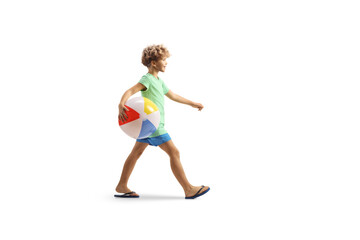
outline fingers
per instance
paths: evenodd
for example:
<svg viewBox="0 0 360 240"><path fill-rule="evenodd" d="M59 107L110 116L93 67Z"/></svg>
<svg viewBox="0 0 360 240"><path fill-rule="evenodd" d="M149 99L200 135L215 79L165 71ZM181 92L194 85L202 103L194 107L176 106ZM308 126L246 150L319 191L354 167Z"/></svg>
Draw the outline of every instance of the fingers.
<svg viewBox="0 0 360 240"><path fill-rule="evenodd" d="M118 114L118 119L123 123L127 121L128 117L126 113L126 111L130 111L125 107L123 107L120 111L119 116Z"/></svg>
<svg viewBox="0 0 360 240"><path fill-rule="evenodd" d="M191 107L198 108L198 111L200 111L204 108L202 104L198 103L196 103L192 105L193 106Z"/></svg>
<svg viewBox="0 0 360 240"><path fill-rule="evenodd" d="M119 114L118 119L123 123L127 121L128 117L125 112L121 114Z"/></svg>
<svg viewBox="0 0 360 240"><path fill-rule="evenodd" d="M204 108L202 104L199 104L197 105L198 111L200 111Z"/></svg>

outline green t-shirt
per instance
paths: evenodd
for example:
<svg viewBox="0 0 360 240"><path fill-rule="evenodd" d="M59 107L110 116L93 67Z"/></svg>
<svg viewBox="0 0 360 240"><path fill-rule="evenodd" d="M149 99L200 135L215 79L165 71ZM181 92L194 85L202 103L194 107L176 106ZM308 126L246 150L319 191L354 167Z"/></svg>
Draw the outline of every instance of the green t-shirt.
<svg viewBox="0 0 360 240"><path fill-rule="evenodd" d="M168 93L169 89L165 84L160 78L155 78L152 74L148 73L142 77L139 82L140 83L144 85L147 89L145 91L141 91L141 95L149 99L155 103L159 110L160 114L160 123L158 129L150 136L148 137L156 137L163 134L166 134L167 132L164 127L165 123L164 101L164 95Z"/></svg>

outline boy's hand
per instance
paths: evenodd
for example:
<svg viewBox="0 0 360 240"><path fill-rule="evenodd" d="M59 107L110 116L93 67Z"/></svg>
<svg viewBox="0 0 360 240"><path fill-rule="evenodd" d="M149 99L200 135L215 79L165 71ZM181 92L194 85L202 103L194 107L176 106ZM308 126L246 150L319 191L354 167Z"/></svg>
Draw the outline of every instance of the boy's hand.
<svg viewBox="0 0 360 240"><path fill-rule="evenodd" d="M200 111L204 108L202 104L200 103L193 103L191 106L195 108L198 108L198 111Z"/></svg>
<svg viewBox="0 0 360 240"><path fill-rule="evenodd" d="M119 111L118 120L122 122L125 122L128 118L127 113L126 115L126 111L130 111L123 105L119 105Z"/></svg>

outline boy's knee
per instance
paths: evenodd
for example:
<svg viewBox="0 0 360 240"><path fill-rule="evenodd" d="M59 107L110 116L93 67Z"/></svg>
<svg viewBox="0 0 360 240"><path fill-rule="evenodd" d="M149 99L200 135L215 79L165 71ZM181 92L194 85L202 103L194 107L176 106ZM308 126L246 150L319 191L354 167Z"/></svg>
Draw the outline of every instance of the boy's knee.
<svg viewBox="0 0 360 240"><path fill-rule="evenodd" d="M139 158L143 153L145 149L138 149L134 151L133 150L132 154L134 157Z"/></svg>
<svg viewBox="0 0 360 240"><path fill-rule="evenodd" d="M180 153L178 149L172 149L172 151L170 153L170 157L180 157Z"/></svg>
<svg viewBox="0 0 360 240"><path fill-rule="evenodd" d="M143 154L143 153L145 149L141 149L136 152L138 158L139 157Z"/></svg>

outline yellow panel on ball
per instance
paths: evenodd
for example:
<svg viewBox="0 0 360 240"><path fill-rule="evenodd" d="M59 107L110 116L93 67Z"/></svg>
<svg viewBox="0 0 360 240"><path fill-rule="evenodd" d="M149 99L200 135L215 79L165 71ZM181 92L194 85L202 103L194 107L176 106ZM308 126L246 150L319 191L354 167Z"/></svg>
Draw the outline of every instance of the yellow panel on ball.
<svg viewBox="0 0 360 240"><path fill-rule="evenodd" d="M143 97L144 99L144 112L149 115L150 114L156 111L158 111L158 109L156 105L150 100L147 98Z"/></svg>

